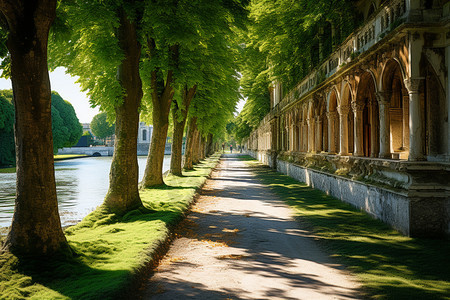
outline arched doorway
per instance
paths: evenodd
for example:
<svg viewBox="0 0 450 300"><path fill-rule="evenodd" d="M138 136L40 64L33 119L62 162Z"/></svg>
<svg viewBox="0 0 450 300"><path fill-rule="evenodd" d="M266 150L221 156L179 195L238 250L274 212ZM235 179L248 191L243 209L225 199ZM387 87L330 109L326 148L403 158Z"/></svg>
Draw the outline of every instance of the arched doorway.
<svg viewBox="0 0 450 300"><path fill-rule="evenodd" d="M423 127L425 129L424 144L424 153L430 160L439 160L441 156L445 155L447 151L447 135L445 131L446 125L445 120L448 120L448 113L445 104L445 92L443 87L433 68L425 57L422 57L420 64L421 76L426 80L422 80L419 88L421 104L421 108Z"/></svg>
<svg viewBox="0 0 450 300"><path fill-rule="evenodd" d="M356 97L356 109L361 111L356 111L355 114L355 137L355 148L358 149L358 155L366 157L378 157L379 147L379 115L378 117L379 110L375 95L376 88L375 87L375 82L371 73L365 72L361 77L358 87L358 91Z"/></svg>
<svg viewBox="0 0 450 300"><path fill-rule="evenodd" d="M389 125L390 152L393 153L393 158L407 159L409 152L409 97L406 89L404 85L403 78L400 66L398 62L394 60L390 60L387 64L384 72L383 73L383 89L387 92L388 98L389 110L387 110L390 116L386 116L389 120L390 127Z"/></svg>
<svg viewBox="0 0 450 300"><path fill-rule="evenodd" d="M328 106L328 115L327 113L328 121L328 143L329 149L328 151L332 154L336 154L339 150L340 138L339 140L340 134L340 130L339 125L340 123L339 119L339 115L337 111L338 104L336 91L333 89L330 93L329 97Z"/></svg>

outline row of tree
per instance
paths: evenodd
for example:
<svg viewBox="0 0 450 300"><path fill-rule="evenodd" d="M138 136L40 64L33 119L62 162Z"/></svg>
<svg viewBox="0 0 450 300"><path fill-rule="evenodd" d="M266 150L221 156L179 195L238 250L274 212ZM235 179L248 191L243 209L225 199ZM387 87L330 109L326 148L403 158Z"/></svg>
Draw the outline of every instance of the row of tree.
<svg viewBox="0 0 450 300"><path fill-rule="evenodd" d="M353 0L302 0L298 1L288 0L252 0L249 9L250 20L248 28L243 37L243 42L246 46L242 53L242 61L241 68L242 76L241 85L243 95L248 99L241 113L236 119L236 137L239 142L250 135L270 109L270 99L269 88L276 82L283 83L283 89L287 92L291 89L312 70L326 59L329 54L358 26L358 17L354 8L357 3Z"/></svg>
<svg viewBox="0 0 450 300"><path fill-rule="evenodd" d="M63 100L59 94L55 92L52 92L51 97L51 112L52 124L53 146L53 152L56 153L59 148L68 147L76 144L82 135L82 127L77 117L73 106L67 101ZM15 165L15 161L14 122L14 115L13 94L11 90L0 91L0 166L11 165Z"/></svg>
<svg viewBox="0 0 450 300"><path fill-rule="evenodd" d="M98 105L115 121L115 150L111 165L109 189L103 205L112 212L121 215L142 206L138 187L137 140L139 117L144 114L153 125L153 133L142 188L163 184L162 165L171 108L174 125L174 154L170 172L181 175L181 137L187 122L187 136L186 165L188 169L211 148L213 139L224 127L235 109L235 105L239 98L239 85L236 61L239 50L236 33L246 18L245 0L168 0L98 0L86 1L82 0L60 1L55 0L13 1L0 0L0 23L6 47L0 51L11 65L3 69L11 77L14 94L17 165L17 193L14 217L3 249L19 253L45 255L60 251L70 250L61 227L57 206L52 151L50 87L47 67L64 66L70 74L78 76L81 87L87 91L93 104Z"/></svg>

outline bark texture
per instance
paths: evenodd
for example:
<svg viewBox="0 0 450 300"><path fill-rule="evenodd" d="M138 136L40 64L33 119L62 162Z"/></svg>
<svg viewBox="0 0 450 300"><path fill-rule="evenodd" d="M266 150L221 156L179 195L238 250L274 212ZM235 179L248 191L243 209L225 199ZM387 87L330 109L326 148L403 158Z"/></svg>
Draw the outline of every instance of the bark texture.
<svg viewBox="0 0 450 300"><path fill-rule="evenodd" d="M194 147L192 161L194 165L199 163L200 161L200 152L201 136L197 126L196 125L194 136L194 140L193 138L194 143Z"/></svg>
<svg viewBox="0 0 450 300"><path fill-rule="evenodd" d="M137 143L139 120L139 108L142 97L142 85L139 73L139 65L141 49L141 45L138 41L137 37L136 24L129 21L124 11L119 11L120 25L117 32L120 47L124 53L125 57L118 69L117 75L119 81L125 92L122 104L116 107L115 147L110 172L110 186L103 205L113 212L120 215L134 209L139 208L142 204L139 194L138 181Z"/></svg>
<svg viewBox="0 0 450 300"><path fill-rule="evenodd" d="M187 116L190 104L195 95L196 86L189 89L185 87L183 92L181 105L175 104L172 108L172 116L174 127L171 158L170 165L170 173L174 175L181 176L182 174L182 150L183 136L186 123ZM181 119L178 118L181 113Z"/></svg>
<svg viewBox="0 0 450 300"><path fill-rule="evenodd" d="M208 156L212 155L214 151L213 150L213 135L211 134L209 134L207 138L206 147L206 156Z"/></svg>
<svg viewBox="0 0 450 300"><path fill-rule="evenodd" d="M188 124L187 137L185 150L184 169L187 170L192 170L193 168L193 161L194 149L196 130L196 117L192 117L194 118L190 118Z"/></svg>
<svg viewBox="0 0 450 300"><path fill-rule="evenodd" d="M51 121L51 91L47 63L47 47L49 30L55 16L56 0L17 1L0 1L3 25L9 32L7 45L11 58L11 77L14 96L15 116L15 139L16 145L17 179L15 209L11 227L2 250L8 250L14 253L30 255L51 255L57 252L70 250L62 230L59 216L54 173L52 126Z"/></svg>
<svg viewBox="0 0 450 300"><path fill-rule="evenodd" d="M144 176L141 184L143 188L147 188L164 184L163 177L163 167L164 153L169 122L169 118L170 107L174 92L172 85L173 83L173 70L176 66L178 59L178 45L170 46L169 53L170 61L172 65L172 69L168 71L167 78L165 82L161 78L161 72L157 69L153 71L151 75L152 97L153 111L152 109L153 125L153 131ZM154 56L156 50L154 41L150 39L148 42L149 53L150 57Z"/></svg>

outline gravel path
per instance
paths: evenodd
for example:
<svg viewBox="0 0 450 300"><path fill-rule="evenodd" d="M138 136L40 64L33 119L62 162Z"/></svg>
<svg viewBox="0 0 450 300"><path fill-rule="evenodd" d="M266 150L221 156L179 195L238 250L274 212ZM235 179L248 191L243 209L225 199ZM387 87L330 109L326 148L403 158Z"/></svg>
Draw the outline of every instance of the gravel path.
<svg viewBox="0 0 450 300"><path fill-rule="evenodd" d="M292 211L265 186L261 184L246 166L245 162L238 159L236 155L224 155L220 165L206 184L196 205L176 233L178 237L173 243L168 253L146 285L144 299L358 299L358 286L353 278L318 248L309 232L303 229L292 219Z"/></svg>

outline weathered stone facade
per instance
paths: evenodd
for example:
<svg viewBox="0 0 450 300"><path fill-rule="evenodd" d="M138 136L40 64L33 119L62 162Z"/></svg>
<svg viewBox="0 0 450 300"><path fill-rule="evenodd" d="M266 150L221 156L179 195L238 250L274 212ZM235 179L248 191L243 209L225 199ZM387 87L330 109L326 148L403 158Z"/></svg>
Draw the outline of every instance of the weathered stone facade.
<svg viewBox="0 0 450 300"><path fill-rule="evenodd" d="M248 139L247 146L250 153L259 159L277 169L356 206L385 221L404 233L413 236L442 236L450 234L450 127L448 118L450 114L450 83L448 76L450 69L450 5L448 1L409 0L371 1L359 2L359 9L366 19L363 25L351 35L325 60L283 98L281 83L274 83L271 97L272 109Z"/></svg>

